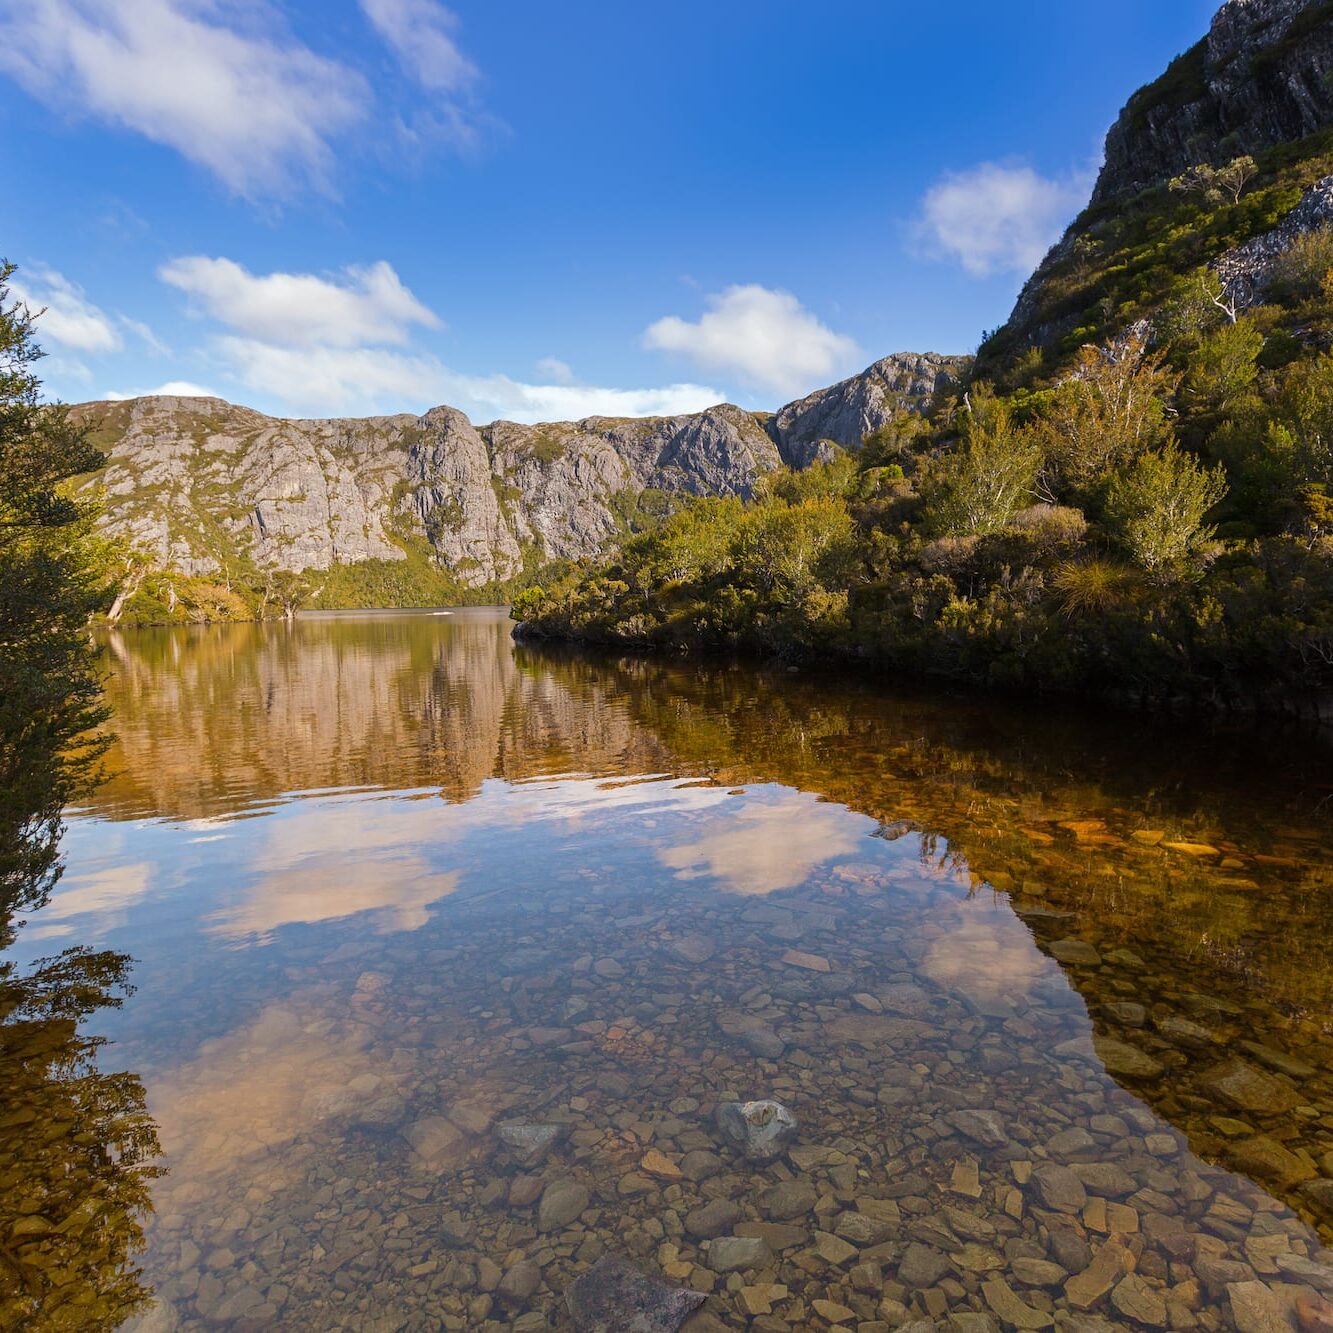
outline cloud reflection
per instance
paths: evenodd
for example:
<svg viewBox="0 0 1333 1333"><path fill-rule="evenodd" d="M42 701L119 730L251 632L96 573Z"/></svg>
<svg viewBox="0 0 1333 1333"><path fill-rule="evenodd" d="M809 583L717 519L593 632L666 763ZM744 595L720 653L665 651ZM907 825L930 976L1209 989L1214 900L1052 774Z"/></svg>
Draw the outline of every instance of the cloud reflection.
<svg viewBox="0 0 1333 1333"><path fill-rule="evenodd" d="M128 907L147 895L152 887L153 867L149 862L137 861L120 865L110 865L70 877L43 910L37 921L27 927L26 938L31 940L60 938L74 933L77 927L72 923L78 918L93 917L106 929L119 922Z"/></svg>
<svg viewBox="0 0 1333 1333"><path fill-rule="evenodd" d="M785 792L775 800L745 805L713 818L705 827L711 830L692 841L660 849L659 858L683 880L712 876L728 891L749 896L762 896L801 885L820 864L859 851L862 839L873 830L875 822L849 812L845 807L821 802L809 795Z"/></svg>
<svg viewBox="0 0 1333 1333"><path fill-rule="evenodd" d="M1007 907L999 908L981 898L958 903L956 920L952 923L942 909L932 924L942 928L928 950L921 970L941 986L981 1003L1005 1003L1029 996L1039 983L1059 974L1059 968L1036 947L1028 929Z"/></svg>

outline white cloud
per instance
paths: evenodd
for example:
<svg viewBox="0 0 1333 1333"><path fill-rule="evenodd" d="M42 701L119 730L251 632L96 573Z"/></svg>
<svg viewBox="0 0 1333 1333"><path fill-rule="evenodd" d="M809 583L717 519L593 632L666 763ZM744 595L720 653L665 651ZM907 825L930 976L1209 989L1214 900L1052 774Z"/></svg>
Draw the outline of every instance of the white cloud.
<svg viewBox="0 0 1333 1333"><path fill-rule="evenodd" d="M103 401L124 401L138 397L153 396L198 397L223 397L214 390L185 380L170 381L152 389L137 390L132 392L106 391L101 396Z"/></svg>
<svg viewBox="0 0 1333 1333"><path fill-rule="evenodd" d="M377 347L297 347L276 345L252 338L224 336L216 341L216 354L240 383L303 414L330 416L355 412L412 411L443 401L443 369L434 357L399 353Z"/></svg>
<svg viewBox="0 0 1333 1333"><path fill-rule="evenodd" d="M724 396L712 387L688 383L641 389L614 389L572 384L572 373L564 363L549 358L538 366L556 382L527 384L502 375L476 376L453 371L431 354L408 350L414 327L441 328L441 320L415 297L387 262L348 268L336 278L278 272L258 276L227 258L187 257L171 261L158 272L162 280L188 294L200 313L216 320L229 330L212 339L209 352L222 371L244 388L278 402L294 414L320 416L421 410L447 401L481 422L501 418L529 422L599 415L629 416L670 415L696 411L720 402Z"/></svg>
<svg viewBox="0 0 1333 1333"><path fill-rule="evenodd" d="M352 69L321 56L281 33L279 22L265 0L140 0L109 4L102 0L0 0L0 66L31 94L56 109L84 114L135 131L210 170L237 194L288 194L302 182L325 186L333 158L331 139L365 118L371 98L364 80Z"/></svg>
<svg viewBox="0 0 1333 1333"><path fill-rule="evenodd" d="M451 374L448 378L454 392L481 421L499 418L525 423L578 420L588 416L634 417L683 415L700 411L724 401L724 395L712 387L686 383L639 389L620 389L581 385L519 383L506 376L474 377Z"/></svg>
<svg viewBox="0 0 1333 1333"><path fill-rule="evenodd" d="M749 384L792 398L829 382L853 367L858 350L854 341L826 327L790 293L753 284L732 286L707 298L709 309L696 323L672 316L657 321L647 329L642 340L649 349L683 353L708 371L736 373Z"/></svg>
<svg viewBox="0 0 1333 1333"><path fill-rule="evenodd" d="M124 922L125 913L151 891L154 866L149 862L118 863L113 860L68 876L26 934L28 939L55 938L73 933L72 920L90 917L100 934Z"/></svg>
<svg viewBox="0 0 1333 1333"><path fill-rule="evenodd" d="M673 415L697 411L722 401L722 395L711 387L689 384L640 389L616 389L581 385L527 384L502 375L478 376L457 373L432 356L397 352L386 348L290 347L226 335L215 342L215 352L234 377L246 388L273 398L295 413L322 416L343 414L419 411L444 402L460 408L478 423L502 418L526 423L579 419L588 415L629 416Z"/></svg>
<svg viewBox="0 0 1333 1333"><path fill-rule="evenodd" d="M478 70L459 49L453 37L458 25L457 16L435 0L359 0L362 11L393 52L406 71L425 89L438 93L456 93L476 82Z"/></svg>
<svg viewBox="0 0 1333 1333"><path fill-rule="evenodd" d="M123 343L112 318L88 300L80 287L52 269L37 266L26 271L23 278L11 278L8 283L10 297L24 303L37 318L36 330L39 343L51 342L70 350L94 354L118 351Z"/></svg>
<svg viewBox="0 0 1333 1333"><path fill-rule="evenodd" d="M969 274L981 278L1004 272L1031 273L1088 197L1090 178L1077 174L1061 180L1044 177L1030 167L988 162L962 172L946 173L925 195L914 233L928 253L957 260Z"/></svg>
<svg viewBox="0 0 1333 1333"><path fill-rule="evenodd" d="M567 363L556 357L549 356L539 359L536 363L537 372L549 381L556 384L571 384L574 380L574 375L572 369Z"/></svg>
<svg viewBox="0 0 1333 1333"><path fill-rule="evenodd" d="M325 346L345 348L384 343L406 344L413 325L436 329L442 322L405 287L392 266L383 260L366 267L350 266L338 281L307 274L276 272L258 277L230 259L195 256L171 260L158 271L162 280L188 294L203 311L247 337L284 343L306 348Z"/></svg>

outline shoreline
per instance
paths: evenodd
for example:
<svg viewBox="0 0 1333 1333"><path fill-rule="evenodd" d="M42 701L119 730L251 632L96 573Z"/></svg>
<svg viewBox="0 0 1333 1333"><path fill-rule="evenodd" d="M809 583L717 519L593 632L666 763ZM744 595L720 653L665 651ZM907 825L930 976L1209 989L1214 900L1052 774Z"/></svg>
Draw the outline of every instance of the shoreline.
<svg viewBox="0 0 1333 1333"><path fill-rule="evenodd" d="M1325 697L1244 700L1179 696L1157 699L1128 693L1007 687L963 675L910 669L864 650L824 649L818 659L792 645L784 645L771 653L740 645L729 648L679 642L657 643L649 641L548 632L530 621L519 621L510 634L516 643L526 646L565 646L572 650L596 650L683 661L724 661L731 658L752 666L775 662L790 670L828 670L857 677L872 685L885 673L900 681L961 689L971 694L1034 703L1051 700L1076 705L1101 704L1143 717L1158 714L1180 719L1199 717L1275 720L1307 724L1333 735L1333 695Z"/></svg>

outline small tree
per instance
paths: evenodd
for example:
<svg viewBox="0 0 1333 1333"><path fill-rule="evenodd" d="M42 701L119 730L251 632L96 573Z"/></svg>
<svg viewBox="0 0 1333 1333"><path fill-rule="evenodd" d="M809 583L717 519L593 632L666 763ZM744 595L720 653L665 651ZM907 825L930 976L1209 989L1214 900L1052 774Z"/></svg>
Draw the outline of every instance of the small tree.
<svg viewBox="0 0 1333 1333"><path fill-rule="evenodd" d="M1234 159L1216 173L1216 187L1230 199L1233 204L1238 203L1245 189L1258 173L1258 167L1253 157L1249 155L1243 155Z"/></svg>
<svg viewBox="0 0 1333 1333"><path fill-rule="evenodd" d="M1214 530L1203 525L1206 515L1227 493L1223 468L1207 469L1172 442L1168 441L1164 448L1141 455L1126 471L1115 474L1108 489L1105 508L1106 524L1136 562L1151 573L1161 574L1184 565L1202 542L1211 539Z"/></svg>
<svg viewBox="0 0 1333 1333"><path fill-rule="evenodd" d="M1252 156L1244 155L1219 168L1204 163L1193 166L1169 181L1169 188L1174 192L1182 194L1200 194L1210 203L1216 205L1228 200L1233 204L1238 203L1245 189L1258 173L1258 167Z"/></svg>
<svg viewBox="0 0 1333 1333"><path fill-rule="evenodd" d="M61 409L42 404L34 364L42 354L33 339L33 314L22 304L9 301L6 283L15 267L0 260L0 948L7 942L12 914L39 906L59 872L57 853L62 808L93 775L100 746L88 738L105 716L92 652L86 630L89 615L101 601L100 572L90 544L91 509L70 494L68 480L101 465L103 457Z"/></svg>
<svg viewBox="0 0 1333 1333"><path fill-rule="evenodd" d="M1191 355L1182 397L1194 410L1219 414L1233 411L1254 394L1258 376L1258 358L1264 347L1264 335L1248 321L1225 324L1207 335Z"/></svg>
<svg viewBox="0 0 1333 1333"><path fill-rule="evenodd" d="M972 406L965 421L963 445L936 462L922 484L929 527L941 536L983 535L1001 530L1015 513L1033 503L1035 484L1045 456L1035 432L1016 426L1007 404L988 395Z"/></svg>
<svg viewBox="0 0 1333 1333"><path fill-rule="evenodd" d="M1117 347L1086 347L1081 350L1068 379L1059 386L1044 414L1040 427L1053 476L1051 483L1052 498L1065 488L1084 489L1139 454L1162 443L1169 432L1167 401L1175 389L1179 378L1166 367L1163 355L1150 352L1141 337Z"/></svg>
<svg viewBox="0 0 1333 1333"><path fill-rule="evenodd" d="M266 618L270 603L276 602L281 609L281 617L285 620L293 620L302 604L312 596L312 585L305 575L284 570L267 570L265 574L260 600L259 619Z"/></svg>

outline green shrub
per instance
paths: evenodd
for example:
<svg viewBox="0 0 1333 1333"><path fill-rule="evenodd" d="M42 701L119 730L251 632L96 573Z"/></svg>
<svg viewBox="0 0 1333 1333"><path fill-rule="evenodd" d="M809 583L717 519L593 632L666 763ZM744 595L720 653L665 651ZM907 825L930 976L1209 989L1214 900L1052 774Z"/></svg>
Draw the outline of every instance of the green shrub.
<svg viewBox="0 0 1333 1333"><path fill-rule="evenodd" d="M1016 425L1008 404L996 402L968 414L963 446L935 461L922 485L928 527L940 536L983 535L1001 530L1015 513L1031 504L1044 453L1035 431Z"/></svg>
<svg viewBox="0 0 1333 1333"><path fill-rule="evenodd" d="M1275 262L1267 283L1269 292L1277 299L1295 303L1313 299L1321 294L1333 279L1333 226L1326 226L1297 236Z"/></svg>
<svg viewBox="0 0 1333 1333"><path fill-rule="evenodd" d="M1131 467L1113 478L1107 492L1105 514L1108 527L1138 564L1153 573L1184 569L1204 541L1214 534L1203 524L1207 514L1227 494L1223 468L1207 469L1171 441L1163 449L1140 456Z"/></svg>

